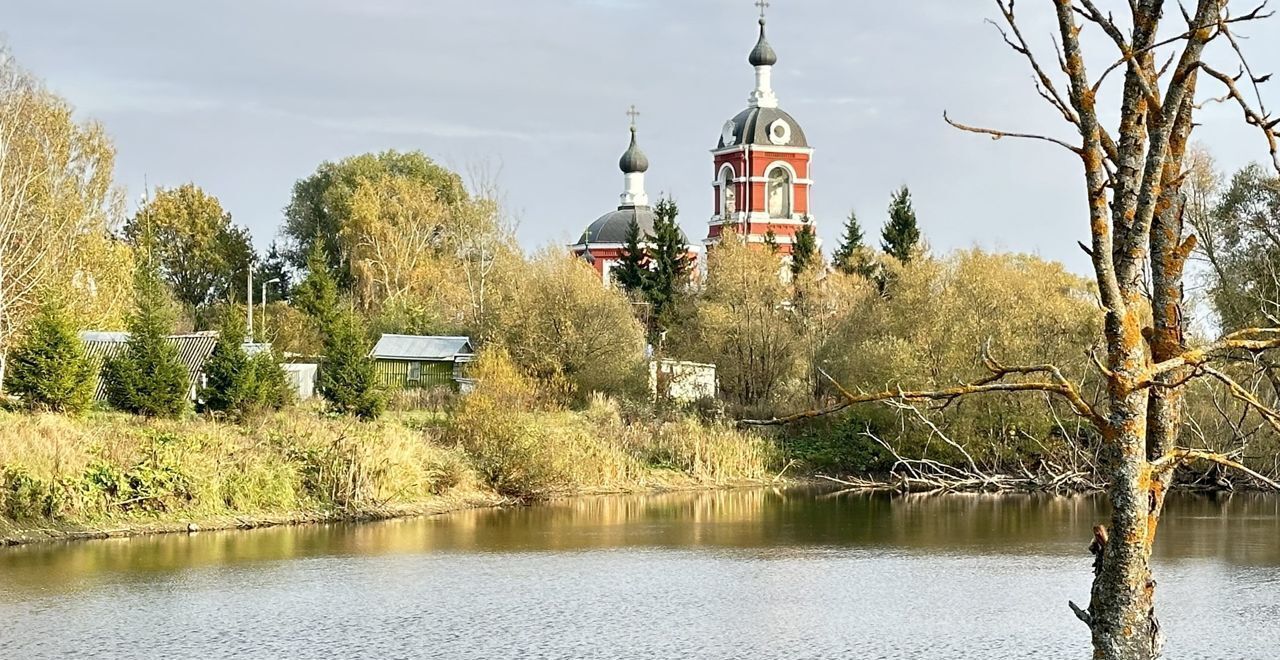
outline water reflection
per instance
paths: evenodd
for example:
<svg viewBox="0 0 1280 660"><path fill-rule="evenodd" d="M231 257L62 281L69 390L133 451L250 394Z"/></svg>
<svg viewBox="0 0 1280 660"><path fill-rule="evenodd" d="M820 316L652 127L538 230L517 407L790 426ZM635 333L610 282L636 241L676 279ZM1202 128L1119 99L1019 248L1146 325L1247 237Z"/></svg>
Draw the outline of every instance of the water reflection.
<svg viewBox="0 0 1280 660"><path fill-rule="evenodd" d="M896 497L813 490L758 490L574 498L520 509L466 511L432 518L40 545L0 550L0 618L19 624L0 628L0 657L458 657L860 657L893 658L1083 657L1088 642L1063 606L1067 598L1087 598L1090 526L1105 518L1104 501L1094 497L961 495ZM1172 634L1170 657L1274 657L1280 634L1272 623L1280 614L1280 499L1266 495L1178 496L1171 498L1157 548L1163 614Z"/></svg>
<svg viewBox="0 0 1280 660"><path fill-rule="evenodd" d="M360 524L335 524L37 545L0 550L0 588L73 589L93 576L107 573L128 574L143 582L153 573L309 557L368 556L434 552L493 553L572 552L635 547L773 549L772 558L826 545L937 554L1083 555L1092 525L1105 519L1104 502L1099 497L988 494L891 496L808 489L756 489L566 499L523 508L470 510L435 517ZM1259 493L1218 496L1178 495L1171 498L1160 531L1156 557L1164 561L1203 558L1251 566L1280 566L1280 498Z"/></svg>

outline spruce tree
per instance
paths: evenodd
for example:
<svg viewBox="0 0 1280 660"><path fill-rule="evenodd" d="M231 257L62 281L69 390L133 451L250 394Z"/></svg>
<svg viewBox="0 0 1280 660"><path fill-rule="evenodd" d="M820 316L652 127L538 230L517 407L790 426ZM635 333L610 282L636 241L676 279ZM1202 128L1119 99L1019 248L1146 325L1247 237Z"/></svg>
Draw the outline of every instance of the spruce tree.
<svg viewBox="0 0 1280 660"><path fill-rule="evenodd" d="M612 272L615 280L622 289L629 293L643 292L646 288L649 276L648 261L643 245L646 237L642 237L638 221L633 217L628 224L620 261Z"/></svg>
<svg viewBox="0 0 1280 660"><path fill-rule="evenodd" d="M354 415L363 419L375 419L382 413L385 404L378 386L378 378L374 361L369 355L371 348L361 320L352 310L341 310L334 314L323 326L325 356L321 365L318 381L318 389L334 411L343 414Z"/></svg>
<svg viewBox="0 0 1280 660"><path fill-rule="evenodd" d="M80 413L91 403L95 385L93 364L85 355L83 346L72 324L55 304L45 304L31 325L27 335L11 356L11 365L6 384L11 391L20 397L24 405L30 410L63 413Z"/></svg>
<svg viewBox="0 0 1280 660"><path fill-rule="evenodd" d="M776 234L772 228L769 228L766 232L763 237L764 244L771 254L778 254L780 249Z"/></svg>
<svg viewBox="0 0 1280 660"><path fill-rule="evenodd" d="M882 230L882 248L884 252L904 263L908 262L915 254L920 242L921 236L912 204L908 187L904 186L894 194L889 209L889 218Z"/></svg>
<svg viewBox="0 0 1280 660"><path fill-rule="evenodd" d="M308 260L307 274L291 292L291 301L293 305L313 319L317 324L322 325L335 314L338 307L338 285L327 264L321 241L316 241L313 245Z"/></svg>
<svg viewBox="0 0 1280 660"><path fill-rule="evenodd" d="M204 368L206 384L200 393L201 407L203 411L226 414L235 417L241 416L253 406L256 386L253 366L243 347L245 335L243 320L238 313L227 312L220 326L219 341Z"/></svg>
<svg viewBox="0 0 1280 660"><path fill-rule="evenodd" d="M816 232L807 217L804 223L796 233L792 249L791 273L797 275L814 265L820 263L822 257L817 246Z"/></svg>
<svg viewBox="0 0 1280 660"><path fill-rule="evenodd" d="M148 417L177 417L186 409L189 383L188 371L179 358L178 347L168 337L173 327L163 286L153 268L144 266L139 269L135 285L135 310L127 323L130 334L124 353L109 360L103 370L108 402L119 410Z"/></svg>
<svg viewBox="0 0 1280 660"><path fill-rule="evenodd" d="M833 256L833 266L845 274L852 274L858 271L862 261L859 256L861 252L865 247L864 240L864 234L857 219L855 211L851 211L844 225L844 232L839 245Z"/></svg>
<svg viewBox="0 0 1280 660"><path fill-rule="evenodd" d="M654 234L648 256L652 268L647 275L646 296L652 307L652 319L656 325L655 329L666 328L671 321L678 298L688 285L694 262L677 221L678 206L671 198L663 198L655 208Z"/></svg>

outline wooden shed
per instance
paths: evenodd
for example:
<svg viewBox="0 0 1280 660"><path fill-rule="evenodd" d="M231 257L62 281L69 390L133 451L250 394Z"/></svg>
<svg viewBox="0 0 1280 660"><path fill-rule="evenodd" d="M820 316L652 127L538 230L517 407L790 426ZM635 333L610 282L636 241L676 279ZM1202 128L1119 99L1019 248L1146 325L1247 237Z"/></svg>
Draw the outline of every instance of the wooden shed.
<svg viewBox="0 0 1280 660"><path fill-rule="evenodd" d="M391 389L447 387L457 388L464 379L463 367L474 358L474 350L468 336L423 336L383 334L371 352L383 385Z"/></svg>

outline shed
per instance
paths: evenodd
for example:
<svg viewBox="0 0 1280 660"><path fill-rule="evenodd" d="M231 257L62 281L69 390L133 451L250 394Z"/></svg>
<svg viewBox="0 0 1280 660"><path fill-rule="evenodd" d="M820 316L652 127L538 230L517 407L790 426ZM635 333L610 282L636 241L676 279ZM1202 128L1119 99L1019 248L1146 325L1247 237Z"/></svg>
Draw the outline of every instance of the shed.
<svg viewBox="0 0 1280 660"><path fill-rule="evenodd" d="M215 330L195 333L168 336L168 340L177 346L179 359L186 368L190 384L189 397L194 401L203 382L203 368L218 342L218 334ZM105 382L100 376L102 366L108 360L124 353L130 336L128 332L83 331L78 334L83 343L86 355L98 366L95 389L95 400L106 400Z"/></svg>
<svg viewBox="0 0 1280 660"><path fill-rule="evenodd" d="M371 352L382 384L391 389L440 387L457 387L463 378L463 366L474 358L474 351L470 339L464 336L423 336L383 334Z"/></svg>

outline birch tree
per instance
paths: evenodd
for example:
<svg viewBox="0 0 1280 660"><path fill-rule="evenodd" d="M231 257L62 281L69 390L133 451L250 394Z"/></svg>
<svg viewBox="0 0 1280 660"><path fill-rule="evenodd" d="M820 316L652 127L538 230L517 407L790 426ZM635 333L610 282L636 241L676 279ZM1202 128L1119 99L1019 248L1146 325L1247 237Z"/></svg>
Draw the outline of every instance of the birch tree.
<svg viewBox="0 0 1280 660"><path fill-rule="evenodd" d="M100 300L115 310L116 322L123 308L110 299L128 277L99 277L98 268L125 270L129 265L102 259L105 253L114 252L107 235L120 209L120 195L112 187L114 150L100 125L75 123L71 108L64 100L47 91L41 83L17 64L7 48L0 44L0 384L3 380L6 359L15 339L39 307L42 296L68 293L79 303L74 306L88 311Z"/></svg>
<svg viewBox="0 0 1280 660"><path fill-rule="evenodd" d="M1264 140L1279 171L1277 120L1266 110L1260 87L1270 76L1252 70L1235 30L1269 16L1264 7L1227 0L1196 0L1178 4L1157 0L1131 0L1109 14L1093 0L1055 0L1049 4L1056 30L1051 59L1044 59L1028 40L1012 0L995 0L1000 17L994 23L1004 41L1029 66L1037 93L1069 127L1067 136L1055 136L968 125L943 117L958 129L993 137L1030 139L1062 147L1081 167L1089 241L1080 245L1091 261L1103 318L1102 346L1093 363L1106 384L1098 401L1087 400L1057 364L1009 365L990 354L983 355L989 376L953 387L857 393L845 387L841 407L871 401L950 401L958 397L993 392L1040 392L1059 397L1098 431L1104 445L1099 474L1108 482L1109 522L1095 528L1092 587L1087 606L1069 605L1090 632L1095 658L1106 660L1147 660L1161 656L1163 639L1155 608L1156 583L1149 562L1167 491L1176 467L1197 459L1248 470L1227 456L1203 448L1180 446L1185 388L1192 380L1212 380L1258 411L1273 427L1280 428L1280 412L1270 409L1217 366L1228 357L1259 354L1280 346L1280 328L1243 328L1196 348L1189 345L1183 296L1184 267L1198 240L1184 227L1186 151L1203 102L1231 103Z"/></svg>

